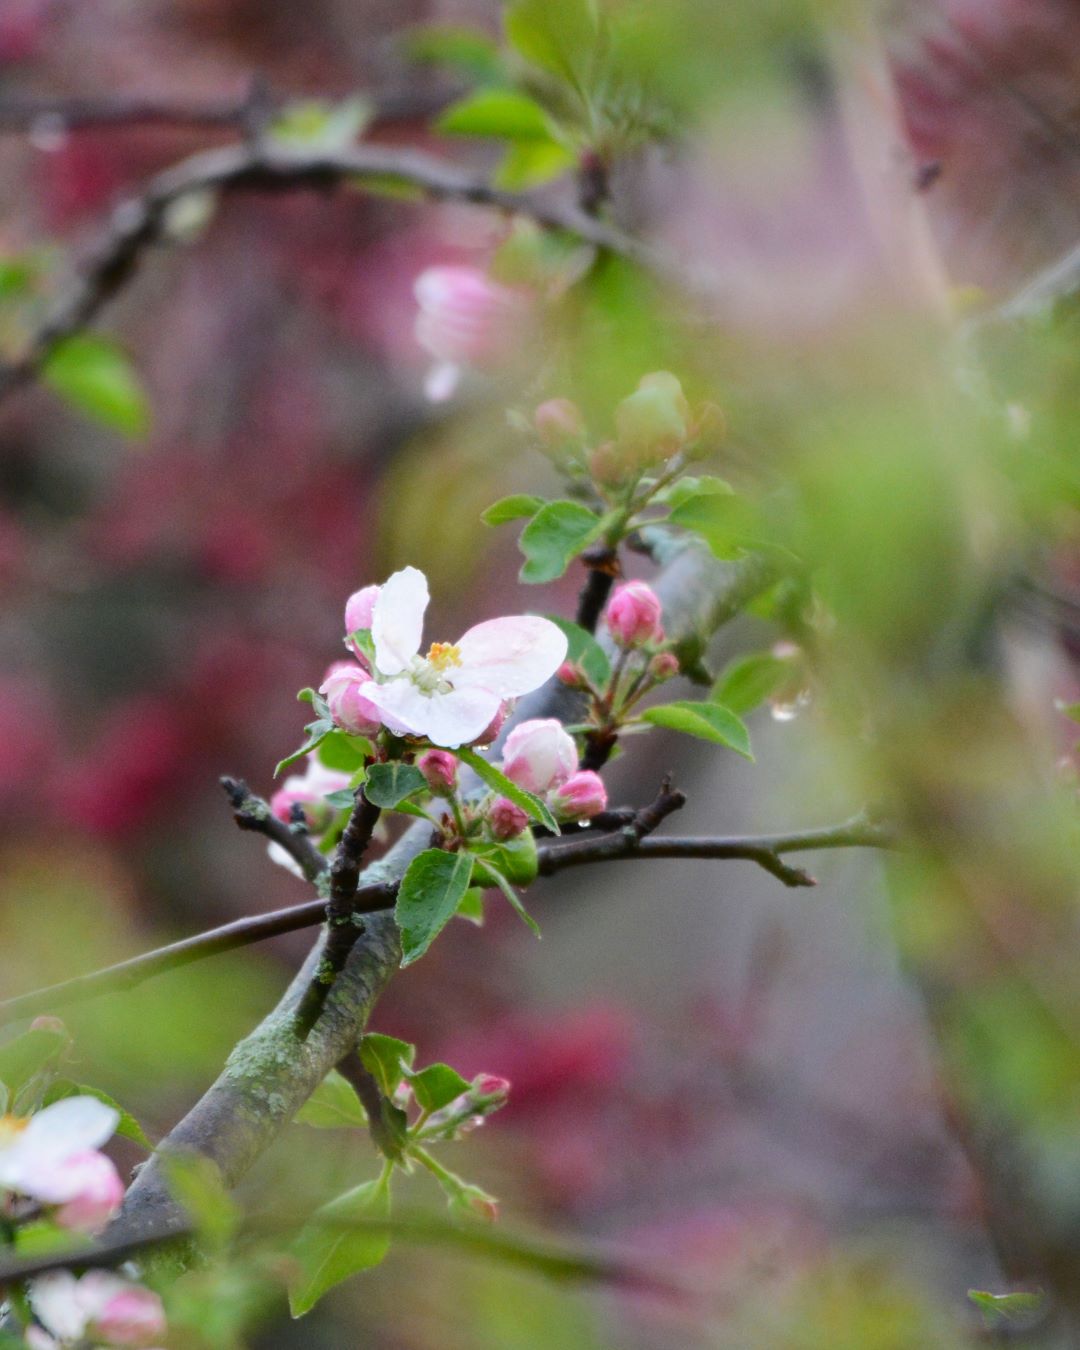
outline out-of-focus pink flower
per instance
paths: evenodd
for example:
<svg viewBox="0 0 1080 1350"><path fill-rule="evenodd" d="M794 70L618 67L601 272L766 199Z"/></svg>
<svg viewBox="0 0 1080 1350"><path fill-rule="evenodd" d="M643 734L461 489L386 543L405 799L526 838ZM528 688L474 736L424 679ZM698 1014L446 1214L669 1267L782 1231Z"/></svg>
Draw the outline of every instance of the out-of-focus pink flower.
<svg viewBox="0 0 1080 1350"><path fill-rule="evenodd" d="M566 821L576 821L589 819L605 810L607 805L607 793L603 782L598 774L590 770L580 770L572 775L550 795L550 805L557 818Z"/></svg>
<svg viewBox="0 0 1080 1350"><path fill-rule="evenodd" d="M87 1151L69 1157L59 1170L65 1180L78 1187L75 1194L59 1208L55 1215L56 1222L62 1227L79 1232L92 1233L103 1227L116 1211L124 1198L124 1184L111 1160L99 1151Z"/></svg>
<svg viewBox="0 0 1080 1350"><path fill-rule="evenodd" d="M487 813L490 827L495 838L502 841L511 839L522 833L528 824L528 818L523 809L505 797L497 797Z"/></svg>
<svg viewBox="0 0 1080 1350"><path fill-rule="evenodd" d="M662 606L659 597L645 582L634 580L620 584L614 591L605 611L605 621L614 640L623 647L636 647L663 640L664 635L661 622Z"/></svg>
<svg viewBox="0 0 1080 1350"><path fill-rule="evenodd" d="M456 789L458 760L446 750L432 749L421 755L417 761L417 766L424 777L432 793L444 797Z"/></svg>
<svg viewBox="0 0 1080 1350"><path fill-rule="evenodd" d="M518 786L535 793L543 793L563 783L577 769L578 757L575 743L557 719L529 719L516 727L508 734L503 750L503 772Z"/></svg>
<svg viewBox="0 0 1080 1350"><path fill-rule="evenodd" d="M415 328L416 340L437 360L425 382L425 394L433 401L443 401L452 395L466 366L484 370L500 363L521 338L530 303L527 293L498 284L478 268L467 266L440 266L426 269L418 276L413 289L420 309Z"/></svg>
<svg viewBox="0 0 1080 1350"><path fill-rule="evenodd" d="M309 758L304 775L292 775L285 779L283 786L271 797L270 806L274 816L286 823L291 823L293 804L299 804L303 809L308 829L314 833L319 833L326 829L335 813L325 799L327 794L347 788L350 775L325 767L313 753Z"/></svg>
<svg viewBox="0 0 1080 1350"><path fill-rule="evenodd" d="M117 1111L91 1096L72 1096L58 1101L29 1117L0 1116L0 1187L51 1205L73 1201L84 1189L93 1167L86 1166L86 1157L112 1136L119 1119Z"/></svg>
<svg viewBox="0 0 1080 1350"><path fill-rule="evenodd" d="M148 1347L165 1336L166 1322L161 1301L152 1291L106 1271L92 1270L78 1278L67 1271L51 1272L32 1281L29 1298L35 1314L56 1342L69 1344L87 1339L117 1347Z"/></svg>
<svg viewBox="0 0 1080 1350"><path fill-rule="evenodd" d="M566 655L567 639L553 622L534 616L515 616L486 621L469 629L455 644L434 642L425 656L419 655L425 613L429 600L427 580L418 569L409 566L393 574L381 588L372 613L372 634L377 678L360 685L360 695L374 705L385 724L396 732L425 738L449 750L476 741L499 713L504 701L535 690L553 674Z"/></svg>
<svg viewBox="0 0 1080 1350"><path fill-rule="evenodd" d="M370 677L367 671L350 662L340 662L332 666L319 690L325 696L334 723L349 734L367 736L377 734L384 720L382 713L369 696Z"/></svg>

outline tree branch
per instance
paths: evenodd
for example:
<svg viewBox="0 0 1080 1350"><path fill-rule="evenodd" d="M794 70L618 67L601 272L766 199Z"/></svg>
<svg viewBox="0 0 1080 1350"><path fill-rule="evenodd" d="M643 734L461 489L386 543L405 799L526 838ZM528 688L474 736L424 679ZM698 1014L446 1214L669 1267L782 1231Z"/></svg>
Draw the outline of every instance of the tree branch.
<svg viewBox="0 0 1080 1350"><path fill-rule="evenodd" d="M364 929L356 901L361 862L380 816L380 808L369 801L359 787L354 795L354 806L340 840L330 870L330 890L326 913L328 929L323 957L297 1010L296 1033L301 1040L306 1039L325 1004L328 993L343 967L354 944Z"/></svg>
<svg viewBox="0 0 1080 1350"><path fill-rule="evenodd" d="M361 184L368 179L387 180L416 189L428 199L463 201L529 217L543 227L570 232L584 241L657 269L663 267L656 252L575 206L541 194L503 192L464 169L421 152L367 144L340 151L302 151L260 141L254 144L223 147L196 154L150 179L142 193L118 204L81 268L28 339L21 355L0 368L0 398L32 377L57 344L89 324L133 274L147 248L167 237L168 210L176 201L195 192L330 190L344 184Z"/></svg>
<svg viewBox="0 0 1080 1350"><path fill-rule="evenodd" d="M273 815L267 802L251 792L245 782L224 775L220 781L232 805L234 819L239 828L263 834L267 839L283 848L296 863L307 881L314 883L330 864L312 843L306 831L286 824Z"/></svg>
<svg viewBox="0 0 1080 1350"><path fill-rule="evenodd" d="M640 818L657 810L656 804L635 814L635 823L625 824L607 834L587 828L567 839L546 841L538 848L540 876L550 876L572 867L633 859L741 859L757 863L789 886L810 886L816 884L806 873L782 863L782 855L804 851L866 847L880 849L897 848L896 839L884 828L858 819L837 827L782 835L715 837L644 837ZM35 1015L109 993L126 990L156 976L197 961L321 923L325 918L325 902L314 900L267 914L247 917L91 973L0 1003L0 1023ZM358 888L352 905L355 913L372 914L391 910L397 891L397 882L378 882ZM682 793L672 793L670 799L681 804ZM678 808L670 804L663 809L663 816Z"/></svg>

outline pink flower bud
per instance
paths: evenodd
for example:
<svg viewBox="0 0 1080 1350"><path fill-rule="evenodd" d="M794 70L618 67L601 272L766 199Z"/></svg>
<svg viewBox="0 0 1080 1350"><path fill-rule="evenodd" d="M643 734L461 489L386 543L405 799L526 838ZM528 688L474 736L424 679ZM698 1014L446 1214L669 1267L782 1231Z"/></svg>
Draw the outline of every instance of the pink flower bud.
<svg viewBox="0 0 1080 1350"><path fill-rule="evenodd" d="M619 485L627 476L630 466L626 458L619 451L614 442L609 441L596 446L588 456L588 466L591 477L598 484L611 487Z"/></svg>
<svg viewBox="0 0 1080 1350"><path fill-rule="evenodd" d="M377 585L370 585L352 594L346 603L345 616L346 646L354 653L366 670L368 666L367 656L350 640L352 634L359 630L371 628L374 606L381 588Z"/></svg>
<svg viewBox="0 0 1080 1350"><path fill-rule="evenodd" d="M686 401L677 380L663 372L653 376L647 376L637 391L619 404L614 414L619 446L638 467L644 468L669 458L679 450L688 438L688 427Z"/></svg>
<svg viewBox="0 0 1080 1350"><path fill-rule="evenodd" d="M636 580L622 583L615 590L606 608L605 619L614 640L622 647L636 647L663 640L663 629L661 623L662 607L658 596L645 582Z"/></svg>
<svg viewBox="0 0 1080 1350"><path fill-rule="evenodd" d="M523 809L505 797L498 797L492 804L488 813L488 820L493 835L497 840L504 841L517 837L528 827L528 817Z"/></svg>
<svg viewBox="0 0 1080 1350"><path fill-rule="evenodd" d="M379 731L382 721L380 711L358 691L370 678L364 670L350 662L341 662L332 666L319 690L326 699L332 719L338 727L350 734L365 736L373 735Z"/></svg>
<svg viewBox="0 0 1080 1350"><path fill-rule="evenodd" d="M490 1111L497 1109L505 1103L508 1097L511 1085L508 1079L489 1073L481 1073L473 1079L469 1095L475 1108Z"/></svg>
<svg viewBox="0 0 1080 1350"><path fill-rule="evenodd" d="M680 664L676 655L672 652L660 652L653 656L649 664L649 673L653 680L660 682L668 680L679 674Z"/></svg>
<svg viewBox="0 0 1080 1350"><path fill-rule="evenodd" d="M555 448L584 439L586 429L582 413L576 404L565 398L547 400L536 408L533 419L534 426L541 442L549 448Z"/></svg>
<svg viewBox="0 0 1080 1350"><path fill-rule="evenodd" d="M496 739L512 709L512 700L504 700L492 720L473 744L481 747L489 745Z"/></svg>
<svg viewBox="0 0 1080 1350"><path fill-rule="evenodd" d="M118 1208L124 1198L124 1185L115 1167L109 1158L97 1151L87 1151L66 1159L65 1172L74 1173L80 1189L55 1212L55 1220L63 1228L91 1234L105 1225Z"/></svg>
<svg viewBox="0 0 1080 1350"><path fill-rule="evenodd" d="M563 782L577 769L578 759L576 744L557 719L530 719L515 727L507 737L503 751L503 771L516 784L531 792L542 793Z"/></svg>
<svg viewBox="0 0 1080 1350"><path fill-rule="evenodd" d="M112 1295L93 1319L92 1329L96 1337L113 1346L143 1347L152 1345L164 1336L167 1326L161 1299L150 1290L139 1286L133 1286Z"/></svg>
<svg viewBox="0 0 1080 1350"><path fill-rule="evenodd" d="M596 772L589 770L582 770L575 773L549 797L551 808L558 819L565 821L576 821L590 819L607 808L607 792L602 780Z"/></svg>
<svg viewBox="0 0 1080 1350"><path fill-rule="evenodd" d="M422 754L417 761L417 766L423 775L432 793L438 796L450 795L456 788L458 762L455 756L447 751L439 749L431 749Z"/></svg>
<svg viewBox="0 0 1080 1350"><path fill-rule="evenodd" d="M585 675L580 668L572 662L566 661L556 671L556 678L563 684L572 689L581 689L586 687Z"/></svg>
<svg viewBox="0 0 1080 1350"><path fill-rule="evenodd" d="M494 1223L498 1217L498 1203L497 1199L479 1188L471 1185L464 1188L461 1194L461 1201L464 1208L474 1216L488 1222Z"/></svg>

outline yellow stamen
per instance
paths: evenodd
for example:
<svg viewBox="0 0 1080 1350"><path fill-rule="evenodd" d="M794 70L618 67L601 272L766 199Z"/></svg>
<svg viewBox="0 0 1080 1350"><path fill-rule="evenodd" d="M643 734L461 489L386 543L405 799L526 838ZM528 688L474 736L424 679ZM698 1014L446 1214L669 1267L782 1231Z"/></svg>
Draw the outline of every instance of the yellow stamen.
<svg viewBox="0 0 1080 1350"><path fill-rule="evenodd" d="M452 644L435 642L430 647L427 659L431 666L439 671L443 671L449 666L461 666L460 648Z"/></svg>
<svg viewBox="0 0 1080 1350"><path fill-rule="evenodd" d="M28 1118L6 1114L0 1117L0 1144L10 1143L26 1128L29 1122Z"/></svg>

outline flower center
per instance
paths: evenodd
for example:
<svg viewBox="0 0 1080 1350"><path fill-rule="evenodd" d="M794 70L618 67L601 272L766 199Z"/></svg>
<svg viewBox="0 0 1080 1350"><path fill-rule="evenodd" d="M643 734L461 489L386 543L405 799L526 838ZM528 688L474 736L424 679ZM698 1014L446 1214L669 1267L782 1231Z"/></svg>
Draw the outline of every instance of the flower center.
<svg viewBox="0 0 1080 1350"><path fill-rule="evenodd" d="M416 656L407 675L415 686L428 696L449 693L453 687L447 676L447 672L462 665L459 647L452 644L435 642L431 646L426 657Z"/></svg>
<svg viewBox="0 0 1080 1350"><path fill-rule="evenodd" d="M445 643L436 642L431 644L427 658L428 662L433 668L441 673L449 666L461 666L460 650L456 645Z"/></svg>
<svg viewBox="0 0 1080 1350"><path fill-rule="evenodd" d="M28 1118L18 1117L10 1114L0 1115L0 1147L7 1147L14 1143L17 1138L26 1128L29 1122Z"/></svg>

